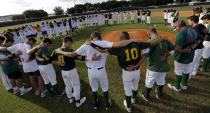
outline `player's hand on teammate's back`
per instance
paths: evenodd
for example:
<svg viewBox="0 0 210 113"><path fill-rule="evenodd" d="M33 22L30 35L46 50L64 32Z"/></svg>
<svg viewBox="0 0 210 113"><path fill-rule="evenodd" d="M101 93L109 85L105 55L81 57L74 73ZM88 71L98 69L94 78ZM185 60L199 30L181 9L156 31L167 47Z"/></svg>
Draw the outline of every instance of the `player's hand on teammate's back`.
<svg viewBox="0 0 210 113"><path fill-rule="evenodd" d="M95 53L92 57L93 62L94 61L97 61L101 59L101 55L97 56Z"/></svg>
<svg viewBox="0 0 210 113"><path fill-rule="evenodd" d="M18 50L15 55L18 56L22 55L22 51L20 51Z"/></svg>

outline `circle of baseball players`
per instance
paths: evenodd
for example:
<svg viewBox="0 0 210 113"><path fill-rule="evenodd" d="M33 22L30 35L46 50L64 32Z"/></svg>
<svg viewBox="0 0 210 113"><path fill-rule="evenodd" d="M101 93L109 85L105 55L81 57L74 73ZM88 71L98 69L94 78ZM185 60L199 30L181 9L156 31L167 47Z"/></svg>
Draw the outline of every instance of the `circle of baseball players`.
<svg viewBox="0 0 210 113"><path fill-rule="evenodd" d="M147 34L150 39L148 42L142 42L138 40L131 40L128 32L121 33L119 42L111 42L102 40L101 33L94 31L90 36L91 41L87 41L75 51L70 47L73 43L72 38L68 35L79 31L77 30L90 26L120 24L127 24L128 12L118 12L103 14L88 15L79 17L74 17L70 19L65 19L58 22L44 22L37 26L28 25L15 29L9 29L0 35L0 41L1 45L0 50L0 74L5 88L8 92L12 92L16 95L24 95L33 90L36 96L41 95L41 99L47 96L62 96L66 94L70 103L76 102L76 107L79 107L85 103L87 97L80 97L80 79L75 64L75 60L85 61L88 71L88 77L93 97L93 109L98 109L99 103L97 92L98 92L99 82L103 92L105 101L105 110L109 110L111 108L112 102L109 96L108 78L105 67L107 54L117 56L118 63L122 70L122 76L125 93L125 98L123 103L127 111L131 113L131 105L136 103L136 98L139 93L143 100L149 102L150 101L150 92L155 82L158 86L155 90L157 99L164 99L162 96L163 89L166 83L166 75L170 70L170 66L168 63L168 57L172 55L174 56L174 60L175 84L168 83L167 86L176 92L180 92L183 90L187 90L187 84L192 77L192 75L196 75L199 69L200 63L203 63L199 71L207 72L210 59L210 26L209 22L210 16L210 7L204 10L200 7L195 9L193 15L188 18L188 24L192 27L187 27L186 23L182 20L178 19L179 13L176 9L164 10L163 15L164 24L168 26L168 22L172 26L179 32L177 36L174 45L165 37L159 35L155 27L149 28ZM138 24L150 24L151 11L147 10L137 11L138 12L131 11L130 15L131 19L130 24L134 24L136 18ZM145 89L138 92L138 89L140 77L140 67L147 60L147 69L145 83ZM57 65L62 69L61 73L65 86L65 90L60 89L56 79L56 73L52 64ZM63 35L65 36L62 41L62 46L51 53L49 52L48 47L56 37L59 37ZM23 67L23 72L28 75L32 87L28 88L24 87L21 80L22 74L20 67ZM41 40L41 44L34 46L37 43L36 38L37 34ZM203 62L200 62L202 58Z"/></svg>

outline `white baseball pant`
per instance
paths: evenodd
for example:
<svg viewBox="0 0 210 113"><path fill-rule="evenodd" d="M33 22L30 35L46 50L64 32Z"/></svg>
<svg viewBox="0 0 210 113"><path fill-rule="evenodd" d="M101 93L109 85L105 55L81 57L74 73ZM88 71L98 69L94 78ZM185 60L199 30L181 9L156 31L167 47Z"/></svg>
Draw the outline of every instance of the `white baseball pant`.
<svg viewBox="0 0 210 113"><path fill-rule="evenodd" d="M122 75L124 87L126 97L127 96L131 96L132 94L132 90L137 91L138 89L139 82L140 78L140 69L133 71L130 72L125 70L122 71Z"/></svg>
<svg viewBox="0 0 210 113"><path fill-rule="evenodd" d="M161 85L159 86L165 85L165 81L166 75L168 73L164 72L155 72L148 69L147 68L146 77L145 86L148 88L152 88L156 80L157 85Z"/></svg>
<svg viewBox="0 0 210 113"><path fill-rule="evenodd" d="M122 15L118 16L118 24L121 24L122 20L121 16Z"/></svg>
<svg viewBox="0 0 210 113"><path fill-rule="evenodd" d="M65 85L65 90L68 98L76 97L75 98L75 100L79 100L80 98L80 82L78 73L76 68L73 69L69 71L66 71L62 70L62 77L64 81ZM73 90L73 95L72 92L72 88Z"/></svg>
<svg viewBox="0 0 210 113"><path fill-rule="evenodd" d="M208 59L210 56L210 41L204 41L203 45L204 43L204 47L202 55L203 58Z"/></svg>
<svg viewBox="0 0 210 113"><path fill-rule="evenodd" d="M110 26L111 25L113 24L113 20L111 19L109 19Z"/></svg>
<svg viewBox="0 0 210 113"><path fill-rule="evenodd" d="M183 64L179 63L176 61L174 63L175 70L175 74L181 76L184 74L190 74L190 73L192 69L192 63L187 64Z"/></svg>
<svg viewBox="0 0 210 113"><path fill-rule="evenodd" d="M97 69L88 69L88 74L89 82L93 92L97 92L98 90L98 82L99 82L103 92L107 92L108 90L108 80L107 73L105 69L106 68L104 68L99 70Z"/></svg>
<svg viewBox="0 0 210 113"><path fill-rule="evenodd" d="M196 75L200 64L200 60L202 55L203 49L199 49L195 50L195 53L192 65L192 70L190 74L190 79L191 77L191 75Z"/></svg>
<svg viewBox="0 0 210 113"><path fill-rule="evenodd" d="M12 88L12 84L11 86L10 81L8 77L3 71L1 65L0 68L0 75L2 79L3 84L6 90L10 90Z"/></svg>
<svg viewBox="0 0 210 113"><path fill-rule="evenodd" d="M147 16L147 24L150 24L151 22L151 17L149 16Z"/></svg>
<svg viewBox="0 0 210 113"><path fill-rule="evenodd" d="M48 64L46 65L39 65L39 70L43 79L45 84L47 84L51 83L51 85L56 85L57 84L56 75L55 71L52 64Z"/></svg>

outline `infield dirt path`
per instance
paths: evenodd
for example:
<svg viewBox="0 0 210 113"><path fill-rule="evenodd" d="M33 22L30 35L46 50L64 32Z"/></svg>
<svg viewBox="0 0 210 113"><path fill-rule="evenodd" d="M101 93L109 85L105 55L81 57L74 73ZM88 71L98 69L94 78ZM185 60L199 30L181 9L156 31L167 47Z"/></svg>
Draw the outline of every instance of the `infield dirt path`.
<svg viewBox="0 0 210 113"><path fill-rule="evenodd" d="M147 30L145 29L126 29L124 30L119 30L106 33L102 35L102 39L105 40L109 41L114 42L120 41L120 35L122 31L125 31L129 33L132 40L133 39L138 39L144 42L145 42L150 39L147 36ZM176 35L174 34L173 34L166 32L162 31L158 31L158 33L159 35L168 37L169 40L173 43L174 43Z"/></svg>

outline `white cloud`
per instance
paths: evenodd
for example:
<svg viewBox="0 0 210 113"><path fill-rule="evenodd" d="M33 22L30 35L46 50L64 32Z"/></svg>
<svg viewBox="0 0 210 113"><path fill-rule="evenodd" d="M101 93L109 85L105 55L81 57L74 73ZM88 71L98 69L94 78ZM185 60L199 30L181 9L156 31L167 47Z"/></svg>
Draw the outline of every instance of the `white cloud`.
<svg viewBox="0 0 210 113"><path fill-rule="evenodd" d="M66 10L66 8L75 6L74 5L74 0L1 0L0 7L0 16L4 15L17 14L21 14L24 10L31 9L43 9L49 13L53 13L53 8L56 6L60 6ZM88 2L94 3L106 1L108 0L75 0L76 4L82 4Z"/></svg>

